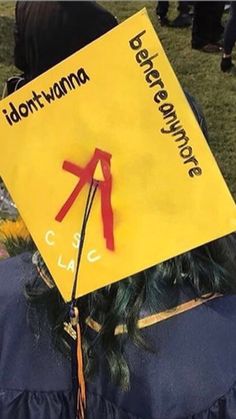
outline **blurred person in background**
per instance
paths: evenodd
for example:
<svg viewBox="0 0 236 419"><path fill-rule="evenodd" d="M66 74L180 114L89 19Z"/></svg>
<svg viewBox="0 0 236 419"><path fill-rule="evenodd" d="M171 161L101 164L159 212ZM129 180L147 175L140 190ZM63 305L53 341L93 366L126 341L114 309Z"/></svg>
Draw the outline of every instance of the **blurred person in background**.
<svg viewBox="0 0 236 419"><path fill-rule="evenodd" d="M179 1L178 4L178 8L177 8L179 13L177 17L171 22L169 20L167 16L169 8L169 1L158 1L156 8L156 13L158 17L161 26L169 26L178 28L182 28L191 26L192 22L192 19L189 13L190 11L190 7L188 3L188 1Z"/></svg>
<svg viewBox="0 0 236 419"><path fill-rule="evenodd" d="M194 7L194 13L192 31L192 48L203 51L207 53L217 53L222 51L221 39L224 29L221 23L222 16L224 11L225 2L221 1L196 1Z"/></svg>
<svg viewBox="0 0 236 419"><path fill-rule="evenodd" d="M16 67L20 69L24 74L25 80L29 81L41 74L84 46L93 41L103 34L117 25L117 21L113 15L100 5L93 1L21 1L16 2L15 41L15 45L14 54Z"/></svg>
<svg viewBox="0 0 236 419"><path fill-rule="evenodd" d="M220 67L223 72L233 72L235 75L235 68L233 63L232 62L232 51L236 41L236 2L232 1L231 3L230 10L230 16L225 28L223 46L223 54Z"/></svg>

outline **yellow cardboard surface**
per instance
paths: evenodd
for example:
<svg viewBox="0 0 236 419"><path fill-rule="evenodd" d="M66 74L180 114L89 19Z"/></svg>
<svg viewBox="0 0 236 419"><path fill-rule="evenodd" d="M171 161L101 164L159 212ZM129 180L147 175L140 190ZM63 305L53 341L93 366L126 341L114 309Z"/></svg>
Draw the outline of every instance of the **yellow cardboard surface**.
<svg viewBox="0 0 236 419"><path fill-rule="evenodd" d="M102 192L98 188L88 223L78 282L77 297L128 276L134 273L236 230L236 211L234 202L178 82L146 13L142 10L116 28L33 81L0 103L0 172L52 275L65 299L70 300L73 277L73 273L89 182L85 183L65 217L59 222L55 217L82 177L62 168L65 161L72 163L83 171L93 157L96 149L106 153L110 158L110 167L99 160L93 175L100 183L104 181L107 169L112 178L111 201L113 216L114 250L109 250L104 236L101 209Z"/></svg>

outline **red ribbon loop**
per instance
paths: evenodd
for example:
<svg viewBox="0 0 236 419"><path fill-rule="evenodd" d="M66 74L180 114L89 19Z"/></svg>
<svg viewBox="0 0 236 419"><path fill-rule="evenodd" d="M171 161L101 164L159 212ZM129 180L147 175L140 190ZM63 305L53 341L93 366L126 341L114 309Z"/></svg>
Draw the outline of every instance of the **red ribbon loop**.
<svg viewBox="0 0 236 419"><path fill-rule="evenodd" d="M113 211L111 203L112 184L111 165L111 154L96 148L94 154L88 164L83 168L71 162L67 161L63 161L63 169L80 178L74 189L55 217L56 221L62 222L65 217L77 198L86 183L92 183L93 179L97 181L101 194L101 212L103 224L103 232L106 242L106 246L108 249L113 251L115 247L114 242L114 222ZM99 161L100 163L104 180L100 180L94 179L94 174Z"/></svg>

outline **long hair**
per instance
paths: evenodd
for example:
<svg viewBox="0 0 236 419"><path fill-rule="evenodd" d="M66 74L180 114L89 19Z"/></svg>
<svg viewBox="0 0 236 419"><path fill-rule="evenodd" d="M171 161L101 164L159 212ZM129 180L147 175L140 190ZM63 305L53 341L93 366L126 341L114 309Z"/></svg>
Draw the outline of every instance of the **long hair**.
<svg viewBox="0 0 236 419"><path fill-rule="evenodd" d="M236 241L235 234L214 241L171 259L92 293L78 300L81 317L85 373L88 378L95 374L102 355L109 370L112 381L124 388L128 388L129 382L129 369L123 353L124 339L130 339L135 345L142 346L144 350L152 350L149 342L145 342L137 323L143 312L150 314L173 307L178 304L179 296L182 288L187 286L191 288L193 296L200 299L206 294L213 294L218 293L227 294L236 292L236 262L235 251ZM36 313L36 317L31 319L32 323L36 324L35 319L39 317L39 306L44 310L46 309L51 327L53 339L57 347L66 354L69 354L69 347L68 338L62 327L63 321L68 314L68 305L64 303L56 287L49 289L44 284L42 289L29 283L26 288L26 295L30 305ZM86 320L89 317L100 323L101 327L95 338L86 325ZM121 324L127 328L126 338L115 335L115 328Z"/></svg>

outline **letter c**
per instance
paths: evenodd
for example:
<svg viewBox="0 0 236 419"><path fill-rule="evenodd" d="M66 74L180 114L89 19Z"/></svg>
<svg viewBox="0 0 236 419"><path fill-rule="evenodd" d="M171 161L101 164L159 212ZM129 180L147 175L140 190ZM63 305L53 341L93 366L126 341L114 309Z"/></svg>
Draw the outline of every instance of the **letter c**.
<svg viewBox="0 0 236 419"><path fill-rule="evenodd" d="M51 239L53 239L54 236L55 238L55 232L52 230L48 230L50 231L47 231L45 235L45 239L46 243L50 246L54 246L55 245L55 241Z"/></svg>
<svg viewBox="0 0 236 419"><path fill-rule="evenodd" d="M101 256L100 255L96 255L96 249L92 249L92 250L88 252L87 256L87 260L91 263L93 263L101 259Z"/></svg>

